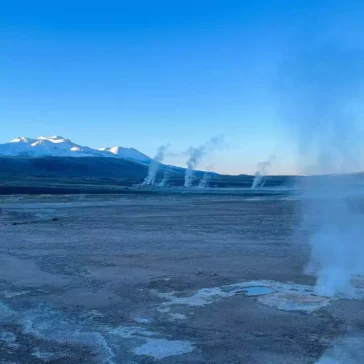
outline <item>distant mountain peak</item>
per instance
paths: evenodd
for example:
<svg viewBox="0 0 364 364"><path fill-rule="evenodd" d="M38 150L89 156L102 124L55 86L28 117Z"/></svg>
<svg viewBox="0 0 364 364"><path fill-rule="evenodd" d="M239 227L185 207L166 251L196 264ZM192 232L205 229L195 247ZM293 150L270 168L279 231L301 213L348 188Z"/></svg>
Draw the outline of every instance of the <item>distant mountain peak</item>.
<svg viewBox="0 0 364 364"><path fill-rule="evenodd" d="M38 140L46 140L50 141L54 143L69 142L71 141L67 139L62 137L63 136L53 136L49 137L43 136L41 136L36 139Z"/></svg>
<svg viewBox="0 0 364 364"><path fill-rule="evenodd" d="M10 143L25 143L34 142L35 140L36 139L32 139L24 137L18 137L10 141Z"/></svg>
<svg viewBox="0 0 364 364"><path fill-rule="evenodd" d="M142 162L148 162L152 159L151 158L144 154L133 148L127 148L119 146L115 146L115 147L102 148L98 149L101 151L110 153L116 156L124 156L129 159L138 160Z"/></svg>
<svg viewBox="0 0 364 364"><path fill-rule="evenodd" d="M67 157L106 157L132 160L144 164L148 163L151 159L144 154L133 148L125 148L120 146L109 148L96 149L76 144L64 137L55 135L49 137L45 136L41 136L35 139L24 137L18 137L12 140L8 143L0 144L0 156L17 156L40 157L44 156Z"/></svg>

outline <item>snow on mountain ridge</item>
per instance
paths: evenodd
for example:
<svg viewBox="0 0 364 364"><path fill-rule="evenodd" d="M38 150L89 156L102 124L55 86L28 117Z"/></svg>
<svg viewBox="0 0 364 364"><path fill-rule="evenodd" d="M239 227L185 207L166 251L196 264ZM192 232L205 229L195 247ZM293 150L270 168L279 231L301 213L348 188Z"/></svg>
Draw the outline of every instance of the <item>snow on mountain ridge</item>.
<svg viewBox="0 0 364 364"><path fill-rule="evenodd" d="M109 148L104 148L98 149L101 151L110 153L114 155L114 156L131 159L138 160L142 162L149 162L151 159L147 156L137 150L133 148L126 148L118 146Z"/></svg>
<svg viewBox="0 0 364 364"><path fill-rule="evenodd" d="M47 140L53 143L60 143L67 142L72 143L71 141L67 139L60 136L53 136L49 137L41 136L42 137L38 137L37 140Z"/></svg>
<svg viewBox="0 0 364 364"><path fill-rule="evenodd" d="M115 147L111 148L94 149L89 147L76 144L69 140L60 136L52 136L50 137L42 136L35 139L24 137L18 137L12 140L8 143L0 144L0 156L34 156L38 157L45 156L57 156L80 157L108 157L128 159L141 163L146 163L150 161L150 158L137 150L132 148Z"/></svg>
<svg viewBox="0 0 364 364"><path fill-rule="evenodd" d="M36 140L37 139L33 139L24 137L18 137L10 141L10 143L22 143L35 142Z"/></svg>

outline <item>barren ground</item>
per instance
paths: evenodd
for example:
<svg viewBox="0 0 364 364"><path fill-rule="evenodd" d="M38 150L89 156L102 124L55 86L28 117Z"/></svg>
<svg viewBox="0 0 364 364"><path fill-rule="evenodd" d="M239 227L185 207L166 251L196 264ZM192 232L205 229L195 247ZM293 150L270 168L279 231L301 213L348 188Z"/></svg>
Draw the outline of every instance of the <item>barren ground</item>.
<svg viewBox="0 0 364 364"><path fill-rule="evenodd" d="M250 286L260 286L267 280L281 284L289 282L301 285L314 286L314 278L302 274L309 252L304 232L299 230L299 201L288 197L252 197L221 195L212 196L170 195L87 196L77 197L61 196L5 197L0 200L3 211L0 223L0 363L108 363L143 364L150 363L269 364L316 363L335 339L364 331L364 300L337 299L313 310L287 309L268 304L261 299L267 292L257 291L251 295L244 289L244 281L255 281ZM273 283L265 283L274 291ZM230 285L243 284L239 289Z"/></svg>

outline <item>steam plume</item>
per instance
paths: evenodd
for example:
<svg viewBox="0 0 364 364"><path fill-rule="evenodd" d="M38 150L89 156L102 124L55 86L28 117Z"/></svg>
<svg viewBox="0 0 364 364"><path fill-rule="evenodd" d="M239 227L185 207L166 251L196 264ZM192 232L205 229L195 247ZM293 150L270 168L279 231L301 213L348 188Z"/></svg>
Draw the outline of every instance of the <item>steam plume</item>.
<svg viewBox="0 0 364 364"><path fill-rule="evenodd" d="M271 165L275 157L271 156L268 161L258 163L257 167L257 171L254 178L251 188L253 189L261 187L263 187L265 183L265 177L267 174L268 169Z"/></svg>
<svg viewBox="0 0 364 364"><path fill-rule="evenodd" d="M343 293L350 294L352 290L351 281L354 275L364 274L364 219L358 208L353 197L359 192L355 187L355 176L341 174L360 170L361 135L356 123L354 106L359 93L364 71L361 64L362 56L360 52L340 46L336 47L320 44L318 47L300 56L298 61L290 68L286 68L285 75L291 81L285 91L290 98L285 106L288 111L287 118L297 134L302 173L326 174L333 173L338 175L327 177L309 177L302 187L304 191L303 214L303 227L311 232L309 240L311 248L311 257L306 272L315 274L317 278L316 289L318 293L331 296Z"/></svg>
<svg viewBox="0 0 364 364"><path fill-rule="evenodd" d="M208 167L207 165L206 171L201 179L199 183L198 188L204 188L208 187L209 183L209 182L211 179L211 173L208 172L213 169L213 165L209 165Z"/></svg>
<svg viewBox="0 0 364 364"><path fill-rule="evenodd" d="M191 147L187 150L186 154L188 155L188 159L186 163L187 168L185 174L185 180L184 187L192 187L194 180L194 170L205 156L213 151L217 149L222 149L225 145L223 136L218 136L212 138L206 143L197 147Z"/></svg>
<svg viewBox="0 0 364 364"><path fill-rule="evenodd" d="M348 336L340 339L335 342L333 347L328 349L317 363L318 364L357 364L361 362L363 357L364 347L364 337L358 335L356 336Z"/></svg>
<svg viewBox="0 0 364 364"><path fill-rule="evenodd" d="M143 183L145 185L154 185L156 181L157 173L160 166L160 164L164 159L169 147L169 145L163 145L158 148L157 153L149 165L148 174Z"/></svg>
<svg viewBox="0 0 364 364"><path fill-rule="evenodd" d="M159 182L158 186L161 187L165 187L167 184L168 180L170 176L170 172L166 171L165 171L163 175L163 179Z"/></svg>

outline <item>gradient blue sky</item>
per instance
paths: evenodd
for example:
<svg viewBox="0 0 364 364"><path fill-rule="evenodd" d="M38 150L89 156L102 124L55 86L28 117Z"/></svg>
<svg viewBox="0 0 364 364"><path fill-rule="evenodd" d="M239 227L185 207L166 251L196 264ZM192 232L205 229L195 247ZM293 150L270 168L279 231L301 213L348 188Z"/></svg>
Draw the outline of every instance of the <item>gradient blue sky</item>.
<svg viewBox="0 0 364 364"><path fill-rule="evenodd" d="M296 147L286 123L282 121L280 80L285 78L285 65L313 43L319 50L321 40L329 38L338 44L349 44L359 48L363 46L362 22L364 6L361 1L271 1L215 0L175 1L64 1L7 1L3 3L0 15L0 103L1 143L19 136L62 135L80 144L95 147L120 145L134 147L151 156L160 144L170 143L175 152L186 150L190 145L198 146L214 136L223 134L229 147L205 160L201 168L213 164L215 170L224 173L253 173L258 162L268 159L272 155L277 156L269 173L296 173ZM172 160L177 163L182 164L183 160Z"/></svg>

